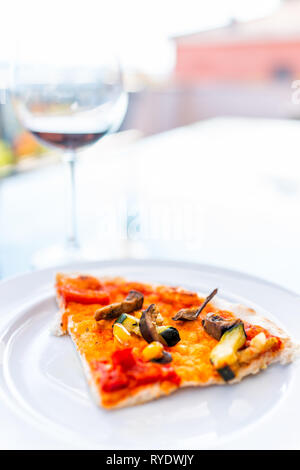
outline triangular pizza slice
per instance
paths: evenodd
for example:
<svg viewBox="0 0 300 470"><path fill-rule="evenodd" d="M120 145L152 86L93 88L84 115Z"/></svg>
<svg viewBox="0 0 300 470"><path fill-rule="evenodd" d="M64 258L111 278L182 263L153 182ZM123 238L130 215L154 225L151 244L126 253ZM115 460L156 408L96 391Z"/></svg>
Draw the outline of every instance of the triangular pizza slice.
<svg viewBox="0 0 300 470"><path fill-rule="evenodd" d="M146 402L186 386L205 386L213 384L231 384L250 374L255 374L274 362L289 363L300 350L284 331L270 320L259 315L252 309L242 305L232 304L218 298L217 288L210 295L187 291L182 288L128 281L122 278L98 278L88 275L59 273L56 278L56 291L59 310L55 321L54 334L70 334L80 356L89 386L96 403L106 408L116 408Z"/></svg>

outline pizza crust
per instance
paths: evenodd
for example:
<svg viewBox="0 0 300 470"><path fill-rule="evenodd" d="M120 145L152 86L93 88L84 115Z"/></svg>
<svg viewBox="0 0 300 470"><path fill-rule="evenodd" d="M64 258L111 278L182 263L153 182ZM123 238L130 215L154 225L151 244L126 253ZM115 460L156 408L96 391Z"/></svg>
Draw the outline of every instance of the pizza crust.
<svg viewBox="0 0 300 470"><path fill-rule="evenodd" d="M56 290L56 301L58 308L58 310L55 316L51 326L50 331L54 336L62 336L66 334L67 332L63 330L62 325L63 315L65 311L65 303L63 299Z"/></svg>
<svg viewBox="0 0 300 470"><path fill-rule="evenodd" d="M300 356L300 345L293 342L287 334L271 320L259 314L252 308L239 304L234 304L222 299L213 299L210 303L218 309L230 311L243 321L253 324L261 326L266 329L272 334L279 337L283 343L283 347L280 351L272 352L268 351L251 361L251 363L240 367L234 379L226 383L222 378L213 378L206 382L182 381L179 387L175 385L169 384L167 388L164 384L153 384L141 387L134 391L124 399L110 405L103 402L103 398L96 383L91 373L89 365L84 357L77 348L72 334L70 330L71 322L68 326L68 331L64 331L62 327L62 319L65 309L65 304L62 298L58 294L57 299L59 310L56 315L52 329L53 335L60 336L69 333L72 339L80 358L93 400L98 405L104 406L106 408L119 408L141 404L171 393L179 388L195 386L202 387L212 385L223 385L236 383L241 381L245 376L257 374L261 370L273 363L279 362L284 365L291 362ZM198 292L198 297L205 298L206 294ZM151 284L155 288L156 284Z"/></svg>
<svg viewBox="0 0 300 470"><path fill-rule="evenodd" d="M212 299L211 304L218 308L222 310L227 310L235 314L239 318L244 321L261 326L266 329L271 333L281 338L288 338L287 334L271 320L259 314L252 308L250 308L241 304L237 304L231 303L222 299ZM199 296L203 296L204 294L197 293Z"/></svg>

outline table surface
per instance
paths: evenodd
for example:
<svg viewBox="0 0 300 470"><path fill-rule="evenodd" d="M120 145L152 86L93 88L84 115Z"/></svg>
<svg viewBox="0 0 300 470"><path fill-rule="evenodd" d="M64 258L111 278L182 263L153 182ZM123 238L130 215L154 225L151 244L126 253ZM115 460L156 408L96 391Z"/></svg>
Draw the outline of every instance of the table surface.
<svg viewBox="0 0 300 470"><path fill-rule="evenodd" d="M84 152L79 160L77 175L79 229L81 241L90 258L142 257L147 258L185 260L221 266L246 272L279 284L300 293L300 150L298 146L300 123L293 121L229 118L216 118L143 139L107 152L103 142ZM66 183L63 165L54 165L5 179L0 183L0 269L2 278L32 270L32 257L36 250L64 241Z"/></svg>

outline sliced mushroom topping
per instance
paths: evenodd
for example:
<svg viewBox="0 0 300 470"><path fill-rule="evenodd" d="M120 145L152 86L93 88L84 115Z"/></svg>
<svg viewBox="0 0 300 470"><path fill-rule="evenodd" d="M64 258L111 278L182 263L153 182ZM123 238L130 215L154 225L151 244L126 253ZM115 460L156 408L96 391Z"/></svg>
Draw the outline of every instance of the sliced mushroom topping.
<svg viewBox="0 0 300 470"><path fill-rule="evenodd" d="M206 306L218 292L218 289L216 289L208 295L200 307L187 308L183 309L176 313L174 317L172 319L175 321L181 320L186 321L196 320L202 311Z"/></svg>
<svg viewBox="0 0 300 470"><path fill-rule="evenodd" d="M155 341L162 342L160 337L156 329L156 320L159 313L158 309L155 304L151 304L143 313L140 319L139 325L141 333L144 339L149 343Z"/></svg>
<svg viewBox="0 0 300 470"><path fill-rule="evenodd" d="M98 321L104 319L110 319L115 318L124 313L129 313L141 309L143 305L144 298L143 294L135 290L131 290L123 302L116 303L105 306L98 309L95 313L95 320Z"/></svg>
<svg viewBox="0 0 300 470"><path fill-rule="evenodd" d="M226 319L219 315L211 312L206 315L205 319L202 320L202 324L206 332L217 340L219 341L224 333L239 323L241 323L239 319Z"/></svg>
<svg viewBox="0 0 300 470"><path fill-rule="evenodd" d="M169 352L165 351L163 351L162 355L163 356L157 359L152 359L152 363L153 362L161 364L166 364L172 362L172 356Z"/></svg>
<svg viewBox="0 0 300 470"><path fill-rule="evenodd" d="M141 333L144 339L149 343L156 341L161 342L159 343L164 344L163 339L156 329L156 324L157 318L160 314L155 304L151 304L143 313L140 320L139 325ZM151 361L161 364L166 364L172 362L172 356L168 351L163 351L161 357Z"/></svg>

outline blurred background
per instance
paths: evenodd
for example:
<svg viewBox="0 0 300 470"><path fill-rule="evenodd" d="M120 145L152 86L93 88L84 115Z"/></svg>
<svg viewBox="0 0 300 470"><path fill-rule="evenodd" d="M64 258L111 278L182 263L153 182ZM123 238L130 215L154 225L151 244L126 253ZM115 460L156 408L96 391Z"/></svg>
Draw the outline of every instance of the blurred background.
<svg viewBox="0 0 300 470"><path fill-rule="evenodd" d="M82 240L89 239L92 227L87 222L97 208L97 219L94 223L93 236L106 245L114 240L112 253L119 255L178 259L216 264L249 272L280 283L299 292L299 203L300 153L298 146L300 107L297 91L300 74L300 0L224 0L146 1L73 2L53 0L41 2L3 0L1 8L0 54L0 270L4 278L30 269L33 250L58 239L63 230L64 216L59 210L51 215L51 201L59 208L59 194L63 189L61 172L57 170L59 154L42 146L17 121L8 91L11 69L17 44L27 34L38 40L39 34L51 34L55 43L57 23L78 28L78 35L84 35L90 27L99 28L118 53L124 71L124 86L129 95L128 111L119 132L106 138L87 152L91 158L83 159L77 174L81 202L87 194L96 205L79 203ZM112 191L106 190L101 178L104 171L106 180L121 172L125 181ZM112 236L112 212L118 222L125 215L125 233ZM149 221L159 224L155 235L144 228ZM179 222L180 216L189 218L184 224ZM57 186L54 195L51 190L54 181ZM96 177L92 169L100 166Z"/></svg>
<svg viewBox="0 0 300 470"><path fill-rule="evenodd" d="M146 135L150 135L208 118L224 115L299 119L300 109L291 105L291 82L300 77L299 53L300 49L300 2L296 0L257 0L247 1L227 0L223 1L213 0L209 2L188 0L183 5L181 1L152 2L151 8L148 1L128 1L125 9L121 2L107 2L104 8L100 1L89 3L99 21L98 28L106 27L113 38L124 69L125 86L130 95L130 106L121 130L136 129ZM71 15L71 21L80 24L79 34L84 35L85 29L90 27L90 21L86 22L81 19L83 5L78 10L68 2L53 1L44 3L45 8L44 15L37 15L37 3L29 0L24 6L21 1L3 2L4 12L0 34L0 85L3 90L8 83L11 63L14 57L15 45L20 38L20 31L35 38L41 28L49 27L55 43L55 22L58 16L65 18ZM44 148L18 124L7 94L5 106L1 105L0 126L0 163L2 174L38 165L42 156L48 158ZM103 24L102 17L107 17L108 21Z"/></svg>

